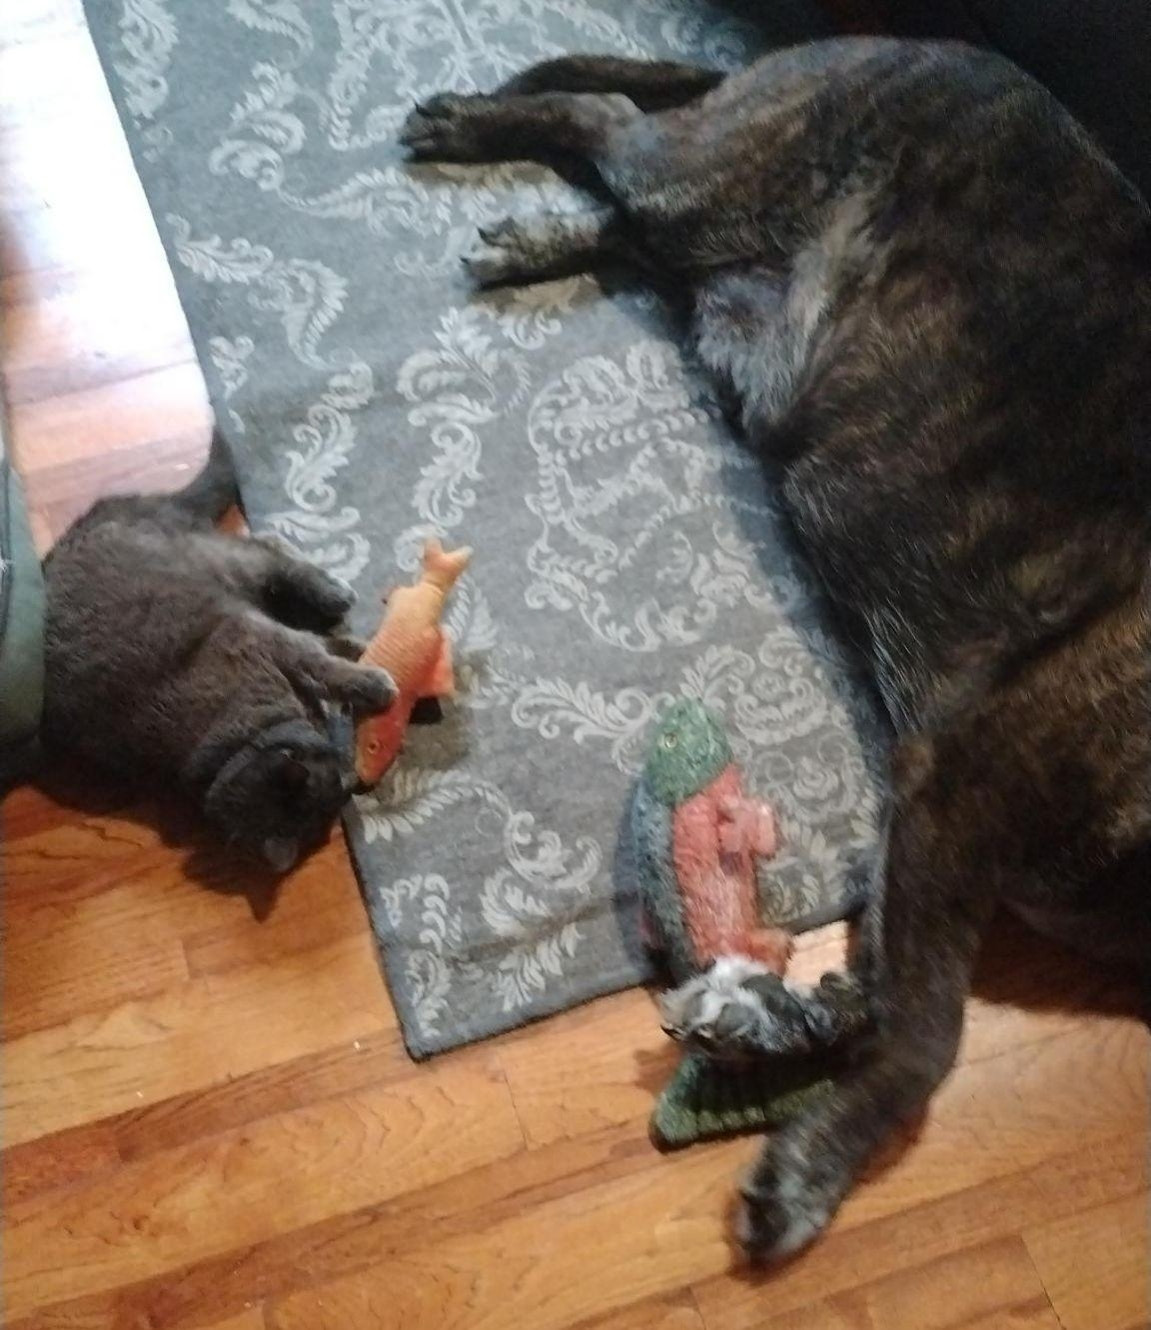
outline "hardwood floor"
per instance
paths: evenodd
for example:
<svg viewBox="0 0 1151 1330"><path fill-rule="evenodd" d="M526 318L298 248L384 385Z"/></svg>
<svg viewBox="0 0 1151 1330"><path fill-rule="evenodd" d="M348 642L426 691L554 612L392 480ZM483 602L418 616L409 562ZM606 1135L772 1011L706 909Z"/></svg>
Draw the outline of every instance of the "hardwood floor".
<svg viewBox="0 0 1151 1330"><path fill-rule="evenodd" d="M887 1330L1129 1330L1148 1325L1147 1038L1124 983L1004 925L990 948L959 1063L913 1142L877 1164L819 1247L775 1275L754 1278L737 1269L725 1235L733 1182L755 1143L728 1143L661 1158L645 1139L652 1093L671 1061L646 997L633 991L419 1067L406 1058L374 956L354 879L339 839L293 875L273 902L242 891L242 869L217 857L193 869L141 808L76 807L27 788L10 795L4 810L3 1285L9 1330L210 1327L225 1330ZM118 486L169 487L187 474L205 448L209 411L164 261L74 0L5 0L0 10L0 188L4 379L39 542L45 547L94 496ZM827 935L805 942L799 968L817 973L839 944Z"/></svg>

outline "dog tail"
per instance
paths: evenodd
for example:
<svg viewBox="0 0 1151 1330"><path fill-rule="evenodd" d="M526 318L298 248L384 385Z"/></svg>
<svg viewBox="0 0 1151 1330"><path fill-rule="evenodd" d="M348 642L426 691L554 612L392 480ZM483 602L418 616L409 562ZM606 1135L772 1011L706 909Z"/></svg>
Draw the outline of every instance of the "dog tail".
<svg viewBox="0 0 1151 1330"><path fill-rule="evenodd" d="M208 524L217 522L229 508L240 503L240 499L230 450L220 430L214 426L207 460L203 467L185 488L171 495L170 502L176 507L198 521Z"/></svg>

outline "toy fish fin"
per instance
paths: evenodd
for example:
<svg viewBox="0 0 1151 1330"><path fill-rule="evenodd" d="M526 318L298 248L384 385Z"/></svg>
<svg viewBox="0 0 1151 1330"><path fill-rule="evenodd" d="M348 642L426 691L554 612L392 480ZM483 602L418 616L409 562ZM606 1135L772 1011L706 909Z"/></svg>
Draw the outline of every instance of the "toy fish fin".
<svg viewBox="0 0 1151 1330"><path fill-rule="evenodd" d="M449 552L444 550L439 540L433 538L426 543L423 554L423 579L439 587L447 593L469 564L472 551L467 547Z"/></svg>
<svg viewBox="0 0 1151 1330"><path fill-rule="evenodd" d="M752 849L757 856L768 858L774 857L778 851L778 833L775 815L772 807L763 801L755 800L753 804L752 816L753 820Z"/></svg>
<svg viewBox="0 0 1151 1330"><path fill-rule="evenodd" d="M441 633L437 657L420 691L422 697L432 698L453 697L455 693L455 683L450 640L445 633Z"/></svg>
<svg viewBox="0 0 1151 1330"><path fill-rule="evenodd" d="M425 725L438 723L443 717L443 708L439 697L435 696L418 698L413 706L409 722L414 725Z"/></svg>

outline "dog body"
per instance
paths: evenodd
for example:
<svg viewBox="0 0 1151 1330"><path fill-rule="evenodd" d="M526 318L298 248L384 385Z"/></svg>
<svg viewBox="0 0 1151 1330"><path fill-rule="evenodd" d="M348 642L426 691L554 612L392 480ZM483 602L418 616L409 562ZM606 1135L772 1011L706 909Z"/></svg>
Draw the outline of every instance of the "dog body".
<svg viewBox="0 0 1151 1330"><path fill-rule="evenodd" d="M870 1153L927 1099L954 1062L974 957L996 907L1011 902L1036 923L1109 955L1151 956L1151 219L1141 198L1048 94L1002 58L960 46L849 38L778 53L731 78L687 67L578 56L537 65L491 96L440 96L413 111L402 137L417 157L486 160L520 156L593 166L608 205L581 215L508 221L486 231L469 264L480 282L530 280L624 255L683 300L696 351L734 402L749 441L773 470L797 534L866 662L896 731L885 847L852 971L814 989L755 994L768 980L754 964L716 978L747 1019L722 1021L732 1053L852 1041L856 1051L833 1096L775 1136L745 1186L741 1237L754 1255L786 1255L822 1230ZM673 1023L689 1033L718 1009L705 981L680 995Z"/></svg>

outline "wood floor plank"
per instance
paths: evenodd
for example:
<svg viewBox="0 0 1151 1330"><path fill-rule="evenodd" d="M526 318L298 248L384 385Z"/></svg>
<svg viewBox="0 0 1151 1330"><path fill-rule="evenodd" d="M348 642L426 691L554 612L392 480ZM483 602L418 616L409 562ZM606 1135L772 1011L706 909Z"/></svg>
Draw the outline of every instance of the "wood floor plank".
<svg viewBox="0 0 1151 1330"><path fill-rule="evenodd" d="M1141 1188L1141 1172L1146 1152L1145 1132L1141 1124L1114 1138L1096 1140L1021 1170L916 1206L897 1208L882 1218L867 1218L874 1204L858 1194L847 1202L836 1225L825 1239L784 1269L744 1281L718 1275L695 1285L694 1292L708 1330L758 1330L767 1314L780 1316L953 1253L1016 1235L1030 1223L1049 1222L1132 1195Z"/></svg>
<svg viewBox="0 0 1151 1330"><path fill-rule="evenodd" d="M52 467L97 453L107 455L122 449L135 449L160 440L180 439L197 434L206 436L211 424L211 415L200 370L195 363L183 363L145 373L129 381L106 384L38 401L11 404L9 415L13 431L13 451L23 473L31 479L50 456ZM37 456L27 457L23 455L21 439L34 435L40 442Z"/></svg>
<svg viewBox="0 0 1151 1330"><path fill-rule="evenodd" d="M113 1130L105 1123L85 1123L51 1138L48 1147L44 1141L32 1141L4 1150L0 1158L0 1207L4 1210L32 1196L112 1171L123 1162Z"/></svg>
<svg viewBox="0 0 1151 1330"><path fill-rule="evenodd" d="M400 1081L263 1120L247 1128L149 1157L93 1182L14 1205L6 1217L4 1288L9 1315L18 1318L45 1304L99 1292L154 1275L190 1260L204 1260L454 1176L482 1162L522 1150L523 1138L502 1076L490 1058L481 1055L449 1060ZM275 1205L262 1203L274 1193Z"/></svg>
<svg viewBox="0 0 1151 1330"><path fill-rule="evenodd" d="M654 1096L670 1077L680 1054L661 1029L652 999L642 992L632 991L601 1000L586 1010L563 1017L560 1038L542 1030L500 1048L499 1055L529 1142L536 1146L610 1125L644 1119L651 1111Z"/></svg>
<svg viewBox="0 0 1151 1330"><path fill-rule="evenodd" d="M95 936L85 932L82 924L71 927L60 912L61 928L6 934L5 962L0 989L0 1027L5 1041L68 1020L74 1013L155 996L187 980L189 971L181 941L163 927L109 930ZM87 913L81 908L72 915Z"/></svg>
<svg viewBox="0 0 1151 1330"><path fill-rule="evenodd" d="M405 1052L397 1029L392 1029L282 1063L90 1123L86 1123L5 1150L0 1157L0 1180L5 1196L14 1201L104 1174L123 1164L238 1129L276 1115L375 1088L411 1076L413 1065Z"/></svg>
<svg viewBox="0 0 1151 1330"><path fill-rule="evenodd" d="M985 1316L978 1317L955 1330L1063 1330L1058 1319L1048 1299L1044 1296L1024 1305L1008 1308L999 1308Z"/></svg>
<svg viewBox="0 0 1151 1330"><path fill-rule="evenodd" d="M355 935L368 937L368 922L358 886L344 853L326 855L323 862L306 866L282 891L270 916L260 921L217 918L211 925L185 933L184 946L189 973L196 975L217 974L269 961L277 957L334 943Z"/></svg>
<svg viewBox="0 0 1151 1330"><path fill-rule="evenodd" d="M605 1317L582 1323L578 1330L706 1330L691 1293L683 1294L649 1300L626 1307Z"/></svg>
<svg viewBox="0 0 1151 1330"><path fill-rule="evenodd" d="M226 1321L216 1322L209 1326L204 1327L204 1330L267 1330L262 1307L254 1306L247 1309L233 1317L229 1317Z"/></svg>
<svg viewBox="0 0 1151 1330"><path fill-rule="evenodd" d="M258 874L248 883L233 859L234 880L226 856L211 867L224 891L189 878L181 863L145 826L125 821L93 819L67 833L47 832L22 839L11 850L3 935L11 960L3 976L5 1038L9 1038L182 983L190 976L267 964L285 955L369 934L357 885L345 857L333 849L308 861L278 885ZM86 847L92 854L87 870L81 857Z"/></svg>
<svg viewBox="0 0 1151 1330"><path fill-rule="evenodd" d="M137 378L144 373L194 361L194 353L184 318L173 316L171 296L156 289L155 274L135 273L132 282L86 279L50 299L6 304L3 336L7 402L21 404ZM108 321L108 309L118 307L118 319Z"/></svg>
<svg viewBox="0 0 1151 1330"><path fill-rule="evenodd" d="M1023 1230L1023 1237L1064 1330L1122 1330L1151 1324L1151 1196L1144 1192Z"/></svg>
<svg viewBox="0 0 1151 1330"><path fill-rule="evenodd" d="M411 1330L495 1330L510 1325L559 1330L624 1307L637 1299L673 1291L686 1281L725 1269L729 1253L720 1218L731 1181L731 1150L707 1150L657 1162L641 1174L590 1187L476 1231L390 1255L385 1271L378 1269L269 1303L267 1317L271 1330L341 1330L350 1325L396 1324Z"/></svg>
<svg viewBox="0 0 1151 1330"><path fill-rule="evenodd" d="M403 1048L398 1029L392 1028L289 1061L121 1114L107 1122L122 1161L134 1161L244 1127L250 1127L267 1118L316 1106L333 1099L375 1091L400 1080L410 1080L414 1073L413 1064Z"/></svg>
<svg viewBox="0 0 1151 1330"><path fill-rule="evenodd" d="M996 1306L986 1314L959 1321L935 1317L923 1325L946 1326L948 1330L1062 1330L1060 1323L1045 1295L1041 1293L1022 1303L1008 1306ZM848 1302L841 1304L820 1301L793 1312L770 1318L762 1324L761 1330L871 1330L874 1322L866 1318L868 1311ZM899 1322L899 1330L920 1330L920 1321ZM932 1309L937 1311L932 1295L928 1294Z"/></svg>
<svg viewBox="0 0 1151 1330"><path fill-rule="evenodd" d="M911 1330L956 1330L979 1323L1007 1327L1016 1312L1033 1321L1037 1313L1051 1313L1041 1281L1021 1239L1015 1236L960 1251L877 1280L847 1292L778 1316L767 1315L758 1330Z"/></svg>
<svg viewBox="0 0 1151 1330"><path fill-rule="evenodd" d="M354 876L337 831L329 845L280 880L270 878L260 865L220 847L199 849L194 867L187 862L191 851L168 846L155 822L146 817L113 814L76 817L69 823L31 832L6 844L5 928L30 934L41 927L57 927L83 904L82 925L91 929L132 927L139 923L167 922L172 933L182 937L238 923L258 909L270 918L306 910L309 904L331 905L340 896L357 894Z"/></svg>
<svg viewBox="0 0 1151 1330"><path fill-rule="evenodd" d="M435 1237L444 1238L473 1229L479 1213L489 1222L528 1211L591 1184L646 1172L654 1165L648 1142L625 1129L612 1130L490 1162L444 1183L348 1213L142 1283L52 1306L9 1326L6 1330L126 1330L145 1325L151 1330L190 1330L244 1308L244 1304L319 1285L375 1265L388 1253Z"/></svg>
<svg viewBox="0 0 1151 1330"><path fill-rule="evenodd" d="M661 1160L643 1173L563 1197L450 1239L435 1237L415 1249L389 1252L386 1268L373 1268L270 1304L267 1317L273 1330L320 1330L343 1325L369 1324L382 1313L384 1290L398 1323L416 1330L490 1330L506 1324L532 1326L534 1330L562 1330L645 1297L671 1293L692 1282L706 1324L717 1330L745 1330L763 1320L765 1288L732 1278L728 1220L733 1180L750 1151L747 1145L703 1149ZM842 1225L801 1263L778 1274L770 1285L771 1308L782 1311L959 1249L1013 1234L1017 1214L1050 1213L1051 1187L1028 1173L993 1179L985 1188L957 1188L962 1171L952 1173L952 1187L939 1177L941 1191L913 1206L889 1196L885 1215L876 1204L848 1206ZM1064 1138L1066 1168L1077 1169L1090 1155L1096 1186L1129 1187L1129 1178L1071 1134ZM1132 1136L1142 1128L1127 1120Z"/></svg>
<svg viewBox="0 0 1151 1330"><path fill-rule="evenodd" d="M159 996L86 1015L8 1042L5 1046L4 1127L6 1144L15 1144L96 1119L172 1097L264 1067L376 1034L394 1025L394 1015L383 990L376 958L366 937L354 937L311 952L292 954L267 965L194 979Z"/></svg>
<svg viewBox="0 0 1151 1330"><path fill-rule="evenodd" d="M192 478L206 454L207 429L198 429L135 447L125 447L95 458L85 457L37 469L23 480L26 499L32 505L44 537L37 534L37 550L43 555L98 498L125 493L158 493L178 490Z"/></svg>

